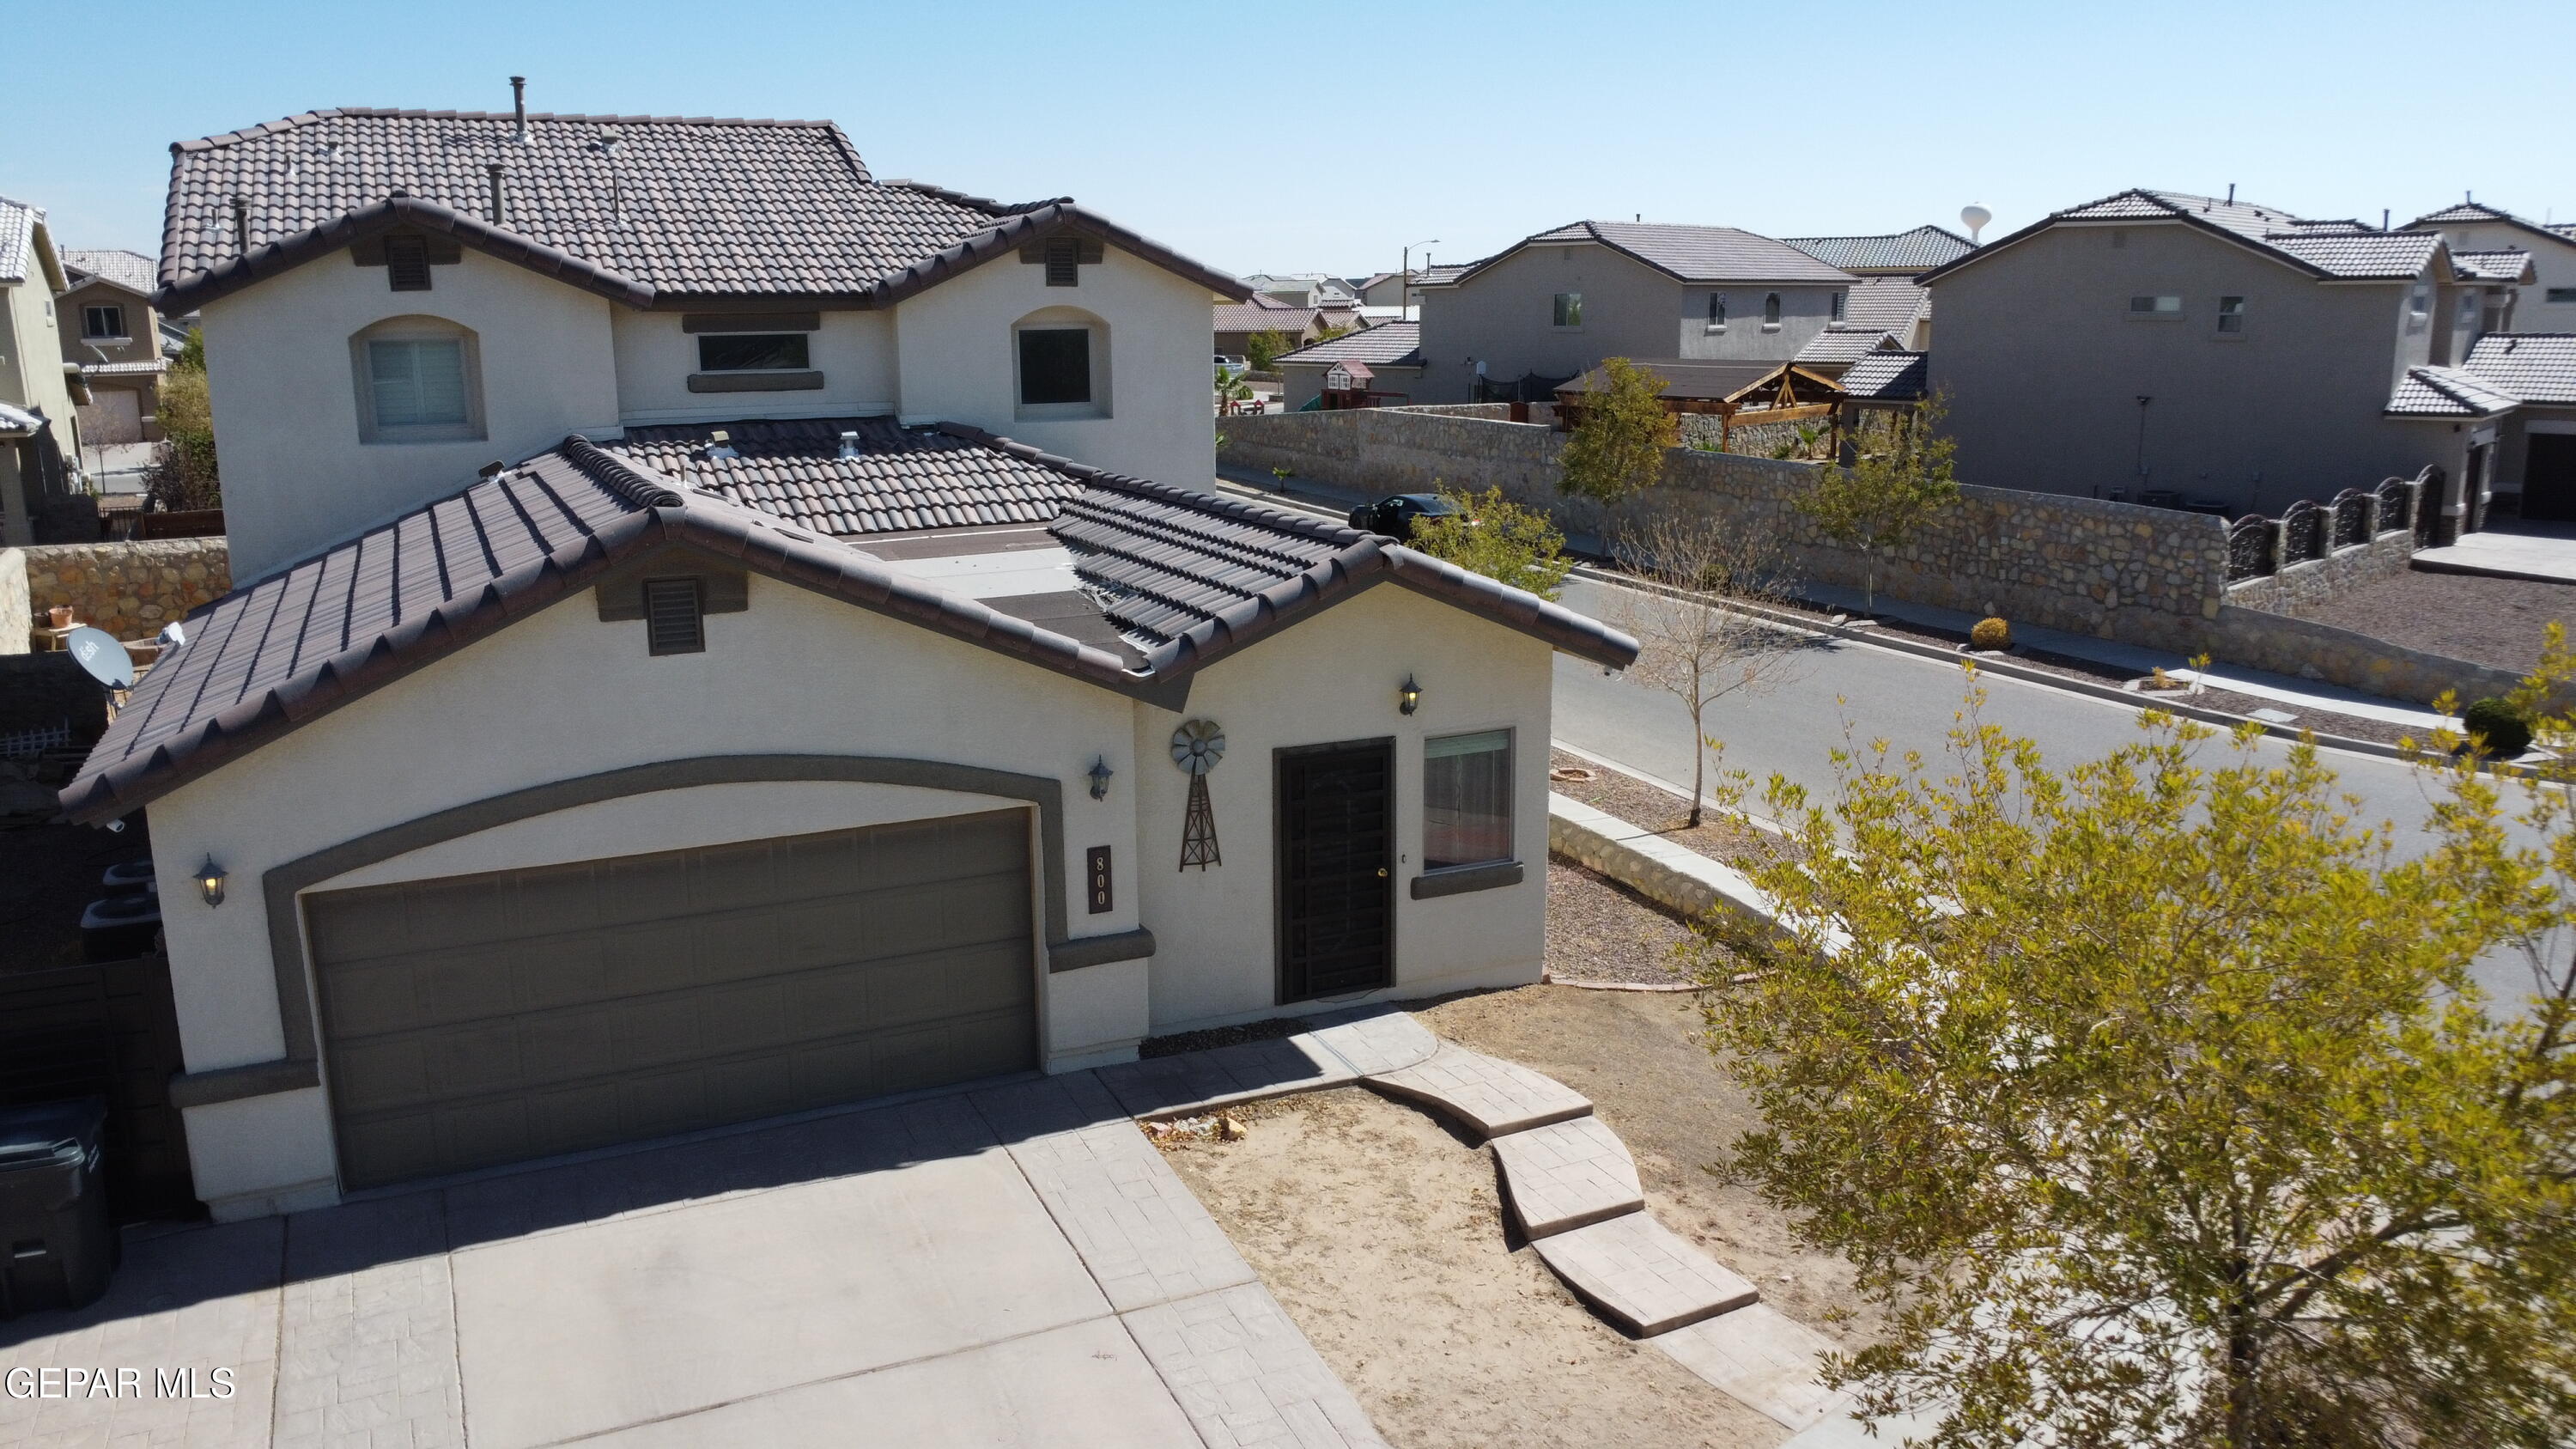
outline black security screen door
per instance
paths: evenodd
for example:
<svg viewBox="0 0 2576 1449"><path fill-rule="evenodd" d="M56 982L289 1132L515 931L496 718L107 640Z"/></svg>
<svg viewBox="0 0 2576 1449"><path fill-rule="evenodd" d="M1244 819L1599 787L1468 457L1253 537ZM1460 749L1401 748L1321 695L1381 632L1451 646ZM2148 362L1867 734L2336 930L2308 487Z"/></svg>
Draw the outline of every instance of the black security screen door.
<svg viewBox="0 0 2576 1449"><path fill-rule="evenodd" d="M1281 974L1280 999L1285 1002L1364 991L1392 983L1393 891L1392 743L1391 739L1282 750L1277 754L1278 892Z"/></svg>
<svg viewBox="0 0 2576 1449"><path fill-rule="evenodd" d="M2559 522L2576 521L2576 434L2535 433L2528 434L2528 455L2525 469L2522 516L2529 520Z"/></svg>

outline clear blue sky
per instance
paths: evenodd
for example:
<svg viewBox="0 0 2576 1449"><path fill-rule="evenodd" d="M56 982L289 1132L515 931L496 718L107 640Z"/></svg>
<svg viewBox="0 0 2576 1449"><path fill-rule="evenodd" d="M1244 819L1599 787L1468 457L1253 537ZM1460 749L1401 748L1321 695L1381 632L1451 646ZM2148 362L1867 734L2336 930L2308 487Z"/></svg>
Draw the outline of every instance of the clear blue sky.
<svg viewBox="0 0 2576 1449"><path fill-rule="evenodd" d="M2308 215L2410 218L2464 192L2533 217L2576 218L2576 139L2567 51L2576 16L2558 4L1977 4L1391 4L1362 7L1127 4L882 4L533 0L392 9L290 0L202 0L58 11L46 30L62 44L107 28L112 66L158 66L102 79L66 50L22 61L0 93L0 193L48 206L62 244L158 250L168 143L333 104L507 110L509 73L529 75L534 110L815 117L839 120L879 177L913 177L1008 200L1064 194L1231 272L1391 270L1404 243L1439 237L1438 258L1468 261L1533 231L1587 216L1730 224L1776 235L1895 230L1988 205L1997 235L2059 208L2133 185L2239 194Z"/></svg>

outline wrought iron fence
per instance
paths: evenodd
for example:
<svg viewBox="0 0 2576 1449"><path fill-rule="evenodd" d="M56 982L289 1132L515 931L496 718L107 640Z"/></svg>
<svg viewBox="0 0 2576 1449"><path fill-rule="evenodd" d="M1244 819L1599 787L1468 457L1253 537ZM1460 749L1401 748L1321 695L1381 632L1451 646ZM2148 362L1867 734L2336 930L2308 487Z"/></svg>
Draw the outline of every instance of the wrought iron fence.
<svg viewBox="0 0 2576 1449"><path fill-rule="evenodd" d="M2312 500L2300 499L2290 504L2283 512L2279 561L2282 566L2323 558L2327 552L2327 512Z"/></svg>
<svg viewBox="0 0 2576 1449"><path fill-rule="evenodd" d="M2376 527L2381 531L2387 531L2408 528L2413 522L2410 512L2410 489L2405 479L2389 478L2377 486L2376 493L2378 503Z"/></svg>
<svg viewBox="0 0 2576 1449"><path fill-rule="evenodd" d="M2227 576L2230 582L2269 575L2278 570L2274 556L2277 531L2274 520L2262 515L2250 514L2238 517L2229 527Z"/></svg>
<svg viewBox="0 0 2576 1449"><path fill-rule="evenodd" d="M2331 547L2340 548L2368 542L2371 536L2370 519L2372 495L2357 489L2347 488L2337 495L2332 503Z"/></svg>

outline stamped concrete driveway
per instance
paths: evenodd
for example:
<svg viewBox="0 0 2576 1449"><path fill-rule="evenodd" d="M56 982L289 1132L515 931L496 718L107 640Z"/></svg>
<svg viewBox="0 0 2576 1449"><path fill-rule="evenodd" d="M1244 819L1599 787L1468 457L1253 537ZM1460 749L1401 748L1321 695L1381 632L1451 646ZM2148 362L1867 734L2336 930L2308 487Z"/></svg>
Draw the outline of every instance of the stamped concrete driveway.
<svg viewBox="0 0 2576 1449"><path fill-rule="evenodd" d="M810 1120L386 1197L294 1217L181 1231L135 1241L107 1299L76 1314L42 1313L0 1324L0 1370L141 1371L125 1396L22 1397L18 1385L81 1381L13 1375L0 1405L0 1444L446 1446L828 1444L1123 1446L1379 1445L1365 1415L1096 1076L1086 1073ZM194 1368L197 1398L162 1394L161 1373ZM232 1393L218 1397L214 1369L229 1369Z"/></svg>

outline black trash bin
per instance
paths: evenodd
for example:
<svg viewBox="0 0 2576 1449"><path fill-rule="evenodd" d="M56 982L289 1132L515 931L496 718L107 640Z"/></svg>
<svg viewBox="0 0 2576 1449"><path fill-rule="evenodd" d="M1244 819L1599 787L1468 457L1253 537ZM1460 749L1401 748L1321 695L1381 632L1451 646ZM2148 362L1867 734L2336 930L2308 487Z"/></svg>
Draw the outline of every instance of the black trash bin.
<svg viewBox="0 0 2576 1449"><path fill-rule="evenodd" d="M120 1239L108 1218L101 1162L106 1101L97 1097L0 1110L0 1253L0 1320L40 1308L79 1308L103 1295L120 1249Z"/></svg>

